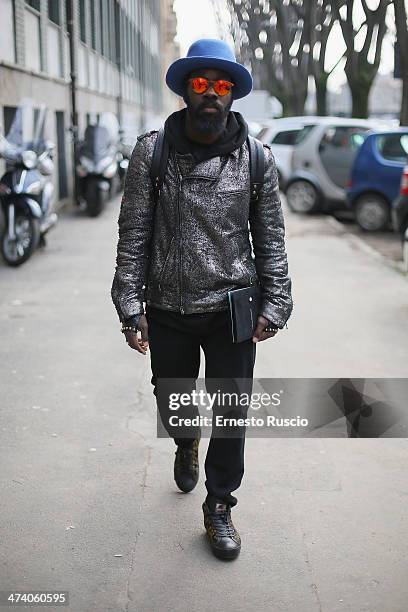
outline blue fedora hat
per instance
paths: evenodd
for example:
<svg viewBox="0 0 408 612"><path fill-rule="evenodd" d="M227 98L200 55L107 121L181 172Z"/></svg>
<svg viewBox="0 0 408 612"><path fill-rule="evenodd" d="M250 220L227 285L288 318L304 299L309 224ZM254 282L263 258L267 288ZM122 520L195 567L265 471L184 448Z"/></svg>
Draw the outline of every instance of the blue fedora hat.
<svg viewBox="0 0 408 612"><path fill-rule="evenodd" d="M199 39L189 47L186 58L179 58L170 65L167 71L165 80L169 88L178 95L183 96L184 85L186 76L192 71L198 68L213 68L222 70L229 73L234 84L232 91L232 95L233 99L238 99L247 95L251 92L253 85L252 77L249 71L241 64L237 62L233 51L228 44L221 40L215 39Z"/></svg>

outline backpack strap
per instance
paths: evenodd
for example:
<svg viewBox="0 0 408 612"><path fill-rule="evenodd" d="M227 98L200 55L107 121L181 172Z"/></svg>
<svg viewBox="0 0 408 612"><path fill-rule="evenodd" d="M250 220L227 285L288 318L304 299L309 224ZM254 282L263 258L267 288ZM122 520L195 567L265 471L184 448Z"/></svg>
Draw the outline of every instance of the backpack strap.
<svg viewBox="0 0 408 612"><path fill-rule="evenodd" d="M154 148L150 170L150 176L155 193L156 202L160 194L160 188L163 183L168 161L169 151L169 146L166 138L165 137L164 127L161 127L158 133Z"/></svg>
<svg viewBox="0 0 408 612"><path fill-rule="evenodd" d="M256 202L259 198L259 194L264 182L264 152L262 143L257 139L248 134L247 141L249 153L250 175L250 202ZM160 188L163 183L168 161L169 153L169 146L165 134L163 126L159 131L155 144L150 170L150 176L157 200L160 194Z"/></svg>
<svg viewBox="0 0 408 612"><path fill-rule="evenodd" d="M251 184L250 189L250 202L256 202L259 198L259 194L264 182L265 161L263 145L259 140L248 134L247 141L249 153L250 175L250 180Z"/></svg>

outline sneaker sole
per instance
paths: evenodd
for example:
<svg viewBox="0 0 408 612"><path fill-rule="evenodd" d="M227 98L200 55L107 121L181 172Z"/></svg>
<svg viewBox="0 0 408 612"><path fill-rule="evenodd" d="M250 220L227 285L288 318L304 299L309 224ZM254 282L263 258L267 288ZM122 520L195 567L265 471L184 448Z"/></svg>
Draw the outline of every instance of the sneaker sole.
<svg viewBox="0 0 408 612"><path fill-rule="evenodd" d="M188 493L194 490L197 484L198 484L198 480L191 488L183 488L178 484L176 480L175 479L175 483L177 487L180 491L184 493Z"/></svg>
<svg viewBox="0 0 408 612"><path fill-rule="evenodd" d="M241 546L238 547L240 548L227 550L219 549L213 545L210 535L208 532L206 524L206 520L204 517L204 528L207 535L207 539L213 553L217 558L225 560L233 560L239 556L241 550Z"/></svg>
<svg viewBox="0 0 408 612"><path fill-rule="evenodd" d="M217 558L225 560L232 560L238 557L240 553L241 549L223 551L213 547L210 542L211 549L213 553Z"/></svg>

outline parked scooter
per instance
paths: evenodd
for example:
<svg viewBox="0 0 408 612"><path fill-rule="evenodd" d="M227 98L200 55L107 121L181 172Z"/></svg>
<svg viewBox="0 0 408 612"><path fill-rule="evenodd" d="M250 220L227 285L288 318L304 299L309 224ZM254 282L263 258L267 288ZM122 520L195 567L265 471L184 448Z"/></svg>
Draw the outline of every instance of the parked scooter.
<svg viewBox="0 0 408 612"><path fill-rule="evenodd" d="M119 181L118 170L118 140L117 131L108 129L108 123L101 122L97 125L88 125L85 131L84 139L79 148L79 158L76 168L78 179L79 195L85 201L88 214L92 217L98 216L101 212L105 202L116 193Z"/></svg>
<svg viewBox="0 0 408 612"><path fill-rule="evenodd" d="M1 239L1 252L6 263L11 266L18 266L27 261L37 247L45 244L45 234L57 223L57 216L52 210L53 184L49 177L53 174L54 165L52 159L54 144L43 137L46 112L44 107L35 116L32 108L22 106L17 108L16 114L8 135L2 138L0 144L0 156L6 160L7 169L0 181L0 198L5 224Z"/></svg>

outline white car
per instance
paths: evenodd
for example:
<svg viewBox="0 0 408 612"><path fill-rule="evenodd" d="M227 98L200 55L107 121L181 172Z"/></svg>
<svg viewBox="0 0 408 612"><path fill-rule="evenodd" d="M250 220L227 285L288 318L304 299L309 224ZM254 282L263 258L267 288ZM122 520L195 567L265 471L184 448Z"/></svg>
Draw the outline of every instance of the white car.
<svg viewBox="0 0 408 612"><path fill-rule="evenodd" d="M301 142L311 128L318 123L319 117L304 116L306 117L296 117L280 118L272 120L260 130L256 137L262 142L271 145L277 168L280 188L285 189L291 170L292 155L295 144Z"/></svg>

